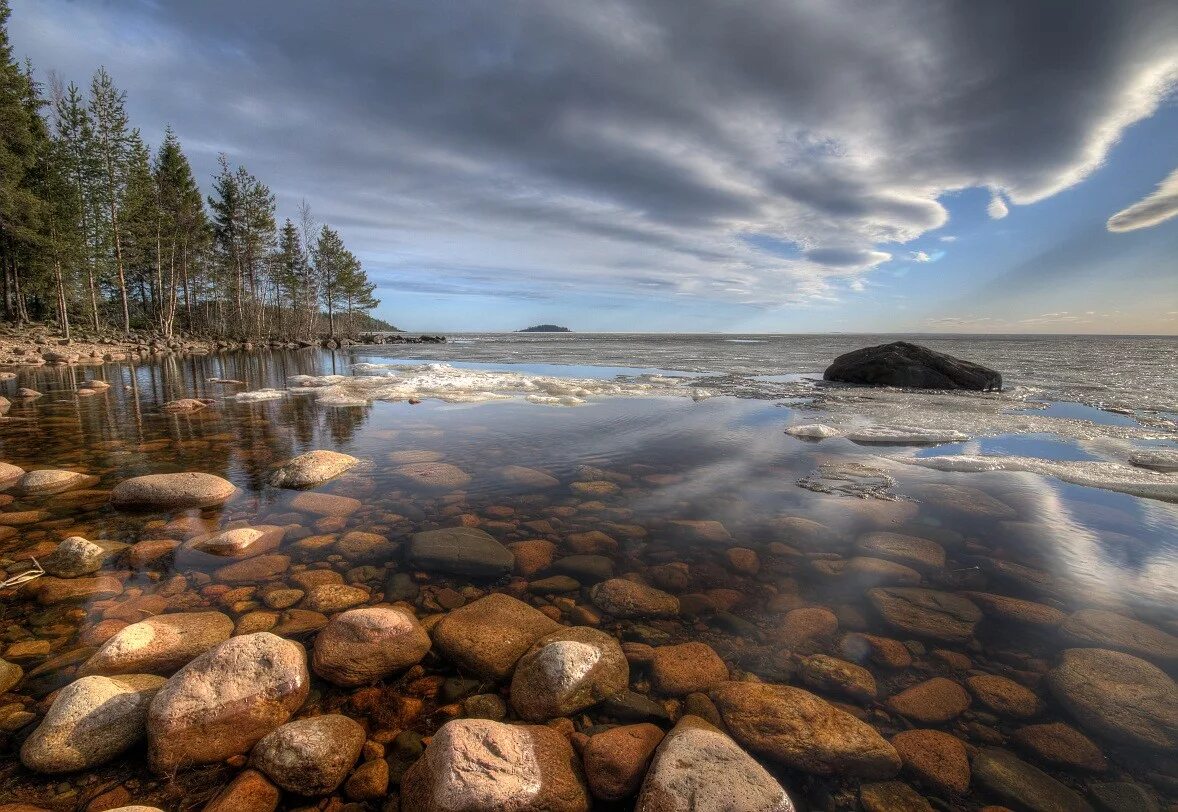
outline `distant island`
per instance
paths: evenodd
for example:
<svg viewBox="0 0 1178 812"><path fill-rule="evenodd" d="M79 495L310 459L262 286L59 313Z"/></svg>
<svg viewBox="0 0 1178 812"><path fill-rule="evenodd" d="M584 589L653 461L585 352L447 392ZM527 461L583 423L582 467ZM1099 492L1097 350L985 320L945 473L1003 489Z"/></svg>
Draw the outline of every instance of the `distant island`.
<svg viewBox="0 0 1178 812"><path fill-rule="evenodd" d="M542 324L540 325L533 326L517 331L518 332L572 332L569 328L551 324Z"/></svg>

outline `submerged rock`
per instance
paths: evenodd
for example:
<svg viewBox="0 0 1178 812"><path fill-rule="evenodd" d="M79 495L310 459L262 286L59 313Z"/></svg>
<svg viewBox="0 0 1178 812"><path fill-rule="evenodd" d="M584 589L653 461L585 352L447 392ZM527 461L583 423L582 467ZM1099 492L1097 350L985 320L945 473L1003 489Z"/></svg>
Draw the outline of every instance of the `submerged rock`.
<svg viewBox="0 0 1178 812"><path fill-rule="evenodd" d="M593 796L603 801L620 801L633 795L639 789L652 756L664 737L664 731L653 723L617 726L592 735L583 748L583 754L586 778Z"/></svg>
<svg viewBox="0 0 1178 812"><path fill-rule="evenodd" d="M1077 646L1086 646L1123 651L1164 666L1178 666L1178 637L1135 619L1106 610L1084 609L1074 612L1060 627L1060 631L1069 642Z"/></svg>
<svg viewBox="0 0 1178 812"><path fill-rule="evenodd" d="M867 595L872 604L887 623L900 630L917 636L952 642L961 642L970 638L982 616L981 610L969 600L955 594L928 589L905 587L885 587L868 590Z"/></svg>
<svg viewBox="0 0 1178 812"><path fill-rule="evenodd" d="M841 694L861 702L869 702L875 699L877 691L876 682L871 672L859 665L827 655L817 654L804 658L800 671L801 680L808 686L820 691Z"/></svg>
<svg viewBox="0 0 1178 812"><path fill-rule="evenodd" d="M118 509L147 509L170 510L207 507L221 505L233 497L237 489L232 483L215 475L197 472L155 474L136 477L121 482L111 491L110 502Z"/></svg>
<svg viewBox="0 0 1178 812"><path fill-rule="evenodd" d="M304 796L316 796L331 793L341 784L359 757L365 741L364 729L355 721L340 714L326 714L283 724L258 741L251 754L252 764L283 789Z"/></svg>
<svg viewBox="0 0 1178 812"><path fill-rule="evenodd" d="M197 536L184 543L184 549L192 549L213 556L240 558L270 552L279 546L285 534L285 528L273 524L233 528L206 535Z"/></svg>
<svg viewBox="0 0 1178 812"><path fill-rule="evenodd" d="M1047 675L1047 683L1054 697L1086 728L1120 742L1143 747L1168 750L1178 747L1178 687L1173 679L1152 664L1127 653L1091 648L1064 650L1058 666Z"/></svg>
<svg viewBox="0 0 1178 812"><path fill-rule="evenodd" d="M300 645L264 631L231 638L197 658L174 675L152 701L148 714L149 760L153 770L163 775L183 766L214 762L247 752L258 740L286 721L304 702L310 689L305 652Z"/></svg>
<svg viewBox="0 0 1178 812"><path fill-rule="evenodd" d="M303 488L321 484L341 475L359 463L358 459L350 455L328 450L314 450L297 456L284 463L270 475L270 484L275 487L286 488Z"/></svg>
<svg viewBox="0 0 1178 812"><path fill-rule="evenodd" d="M26 496L38 496L55 494L78 488L88 487L99 481L96 477L67 470L47 469L28 471L18 481L15 486L15 491Z"/></svg>
<svg viewBox="0 0 1178 812"><path fill-rule="evenodd" d="M589 627L572 627L549 634L536 641L517 663L511 683L511 703L522 719L535 722L571 715L627 688L629 680L629 666L620 646L613 636Z"/></svg>
<svg viewBox="0 0 1178 812"><path fill-rule="evenodd" d="M47 574L63 578L73 578L89 574L101 569L107 553L101 546L79 536L73 536L63 540L52 553L41 561L42 566Z"/></svg>
<svg viewBox="0 0 1178 812"><path fill-rule="evenodd" d="M145 721L151 699L165 682L164 678L150 675L129 675L122 677L86 676L69 684L58 693L43 721L21 747L20 758L27 768L44 773L59 773L87 769L110 760L130 747L144 735Z"/></svg>
<svg viewBox="0 0 1178 812"><path fill-rule="evenodd" d="M965 793L969 787L971 775L967 747L961 740L951 734L936 730L916 729L897 733L890 742L900 755L905 771L920 781L947 793L956 794Z"/></svg>
<svg viewBox="0 0 1178 812"><path fill-rule="evenodd" d="M838 356L825 371L823 376L825 380L868 385L910 388L989 391L1002 388L1001 374L995 370L911 343L900 341L860 349Z"/></svg>
<svg viewBox="0 0 1178 812"><path fill-rule="evenodd" d="M468 527L453 527L415 533L410 540L407 551L408 560L412 565L428 571L489 578L501 576L510 572L516 562L513 553L485 531Z"/></svg>
<svg viewBox="0 0 1178 812"><path fill-rule="evenodd" d="M430 638L421 625L409 612L395 608L371 607L343 612L332 618L315 639L311 667L320 676L338 685L353 686L368 684L419 662L428 652L431 646Z"/></svg>
<svg viewBox="0 0 1178 812"><path fill-rule="evenodd" d="M868 778L888 778L899 772L901 761L895 750L874 728L807 691L789 686L746 682L728 682L714 689L711 695L732 735L743 745L788 767L820 775L844 775Z"/></svg>
<svg viewBox="0 0 1178 812"><path fill-rule="evenodd" d="M502 680L509 676L516 663L537 640L560 629L560 625L536 609L508 595L494 593L452 611L433 628L432 637L441 653L460 666L485 679Z"/></svg>
<svg viewBox="0 0 1178 812"><path fill-rule="evenodd" d="M679 611L679 599L658 589L621 578L614 578L594 585L589 591L590 599L600 609L618 618L669 617L677 615Z"/></svg>
<svg viewBox="0 0 1178 812"><path fill-rule="evenodd" d="M1092 812L1092 807L1078 794L1035 767L1022 761L1008 751L991 747L979 750L973 761L972 770L974 781L1003 802L1015 808L1029 812Z"/></svg>
<svg viewBox="0 0 1178 812"><path fill-rule="evenodd" d="M661 646L655 649L650 664L651 681L656 691L667 696L684 696L691 693L706 691L729 679L728 667L711 646L701 642L690 642L671 646Z"/></svg>
<svg viewBox="0 0 1178 812"><path fill-rule="evenodd" d="M642 786L635 808L644 812L719 812L723 810L739 810L743 812L794 812L795 807L786 792L773 776L729 737L700 717L688 715L683 717L659 744Z"/></svg>
<svg viewBox="0 0 1178 812"><path fill-rule="evenodd" d="M79 674L171 674L214 646L228 639L233 632L234 624L231 618L220 612L194 612L159 615L126 626L109 639L79 668Z"/></svg>
<svg viewBox="0 0 1178 812"><path fill-rule="evenodd" d="M942 677L934 677L911 687L887 699L885 705L892 711L918 723L927 724L941 724L952 720L961 715L971 705L971 698L964 688L952 680Z"/></svg>
<svg viewBox="0 0 1178 812"><path fill-rule="evenodd" d="M404 465L394 470L394 474L404 482L422 489L442 492L456 490L466 486L471 480L470 475L451 464L442 462L420 462Z"/></svg>
<svg viewBox="0 0 1178 812"><path fill-rule="evenodd" d="M502 812L526 812L531 809L552 812L586 812L590 807L590 799L575 764L576 758L567 739L552 727L526 725L509 725L488 720L461 719L448 722L436 732L422 756L406 772L401 781L402 809L418 812L474 812L478 810L496 810Z"/></svg>

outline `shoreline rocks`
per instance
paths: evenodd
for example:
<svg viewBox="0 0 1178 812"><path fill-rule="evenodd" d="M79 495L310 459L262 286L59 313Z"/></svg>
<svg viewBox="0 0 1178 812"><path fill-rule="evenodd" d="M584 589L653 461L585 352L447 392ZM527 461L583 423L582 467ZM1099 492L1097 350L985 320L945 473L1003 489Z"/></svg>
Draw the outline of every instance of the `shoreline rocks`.
<svg viewBox="0 0 1178 812"><path fill-rule="evenodd" d="M836 357L823 373L823 380L866 385L924 389L989 391L1002 389L1002 375L995 370L905 341L899 341L858 349Z"/></svg>
<svg viewBox="0 0 1178 812"><path fill-rule="evenodd" d="M121 481L111 492L110 501L114 507L125 510L172 510L211 507L223 504L236 494L237 488L225 479L211 474L196 472L145 475Z"/></svg>
<svg viewBox="0 0 1178 812"><path fill-rule="evenodd" d="M357 686L371 683L388 675L416 664L430 651L431 641L425 630L411 613L397 608L368 607L345 611L332 618L315 639L312 656L312 668L316 674L332 683L343 686Z"/></svg>

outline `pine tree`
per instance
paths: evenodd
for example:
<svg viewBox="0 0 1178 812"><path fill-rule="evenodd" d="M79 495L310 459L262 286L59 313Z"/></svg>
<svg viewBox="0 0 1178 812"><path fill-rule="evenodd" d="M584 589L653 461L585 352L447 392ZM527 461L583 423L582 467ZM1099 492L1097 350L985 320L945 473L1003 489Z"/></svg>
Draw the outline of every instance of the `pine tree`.
<svg viewBox="0 0 1178 812"><path fill-rule="evenodd" d="M113 246L113 262L122 309L124 332L130 333L130 312L123 253L119 206L126 186L131 146L131 134L125 108L125 93L116 88L111 77L103 66L94 75L91 85L89 111L93 121L95 155L102 169L105 186L102 192L109 215L110 242Z"/></svg>
<svg viewBox="0 0 1178 812"><path fill-rule="evenodd" d="M168 127L156 157L154 172L164 233L162 265L168 269L164 279L164 303L159 315L159 325L165 335L171 335L177 308L177 281L182 286L186 321L191 328L193 319L189 272L191 257L199 250L208 227L200 191L188 161L174 132Z"/></svg>
<svg viewBox="0 0 1178 812"><path fill-rule="evenodd" d="M158 311L159 300L163 285L161 274L161 233L160 210L154 178L151 170L149 152L137 129L130 133L125 182L118 206L122 239L122 255L128 289L137 291L140 303L139 309L145 318Z"/></svg>

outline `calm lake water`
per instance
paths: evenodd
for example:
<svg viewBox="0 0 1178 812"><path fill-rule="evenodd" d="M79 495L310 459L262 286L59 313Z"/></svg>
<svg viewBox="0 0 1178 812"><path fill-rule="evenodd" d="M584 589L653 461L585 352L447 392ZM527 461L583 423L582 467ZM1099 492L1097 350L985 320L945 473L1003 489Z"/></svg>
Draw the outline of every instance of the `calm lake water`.
<svg viewBox="0 0 1178 812"><path fill-rule="evenodd" d="M1094 804L1102 785L1125 781L1163 805L1178 798L1175 750L1137 746L1071 714L1044 679L1064 649L1079 646L1125 650L1173 673L1178 653L1178 504L1134 495L1173 476L1128 465L1133 452L1174 450L1178 341L1159 339L948 338L923 342L1006 372L1007 392L994 396L861 398L861 390L822 388L814 377L835 354L872 342L871 337L595 337L466 336L442 346L169 358L148 363L19 371L0 394L31 386L43 396L15 402L0 425L0 460L28 469L61 467L97 477L83 488L49 496L0 496L0 562L11 577L73 535L104 542L110 551L97 577L109 576L102 594L46 589L47 576L2 592L4 659L22 666L25 676L0 699L0 800L82 810L98 796L174 809L198 809L241 769L241 764L212 764L160 778L147 770L143 741L107 763L66 775L40 775L21 766L17 753L60 690L103 642L127 624L159 613L218 610L243 631L269 630L309 645L330 613L270 604L269 592L301 584L300 573L323 570L367 590L369 604L407 599L423 619L493 592L510 592L570 625L595 624L624 641L657 646L700 640L716 650L733 675L808 687L890 737L913 726L945 730L972 747L1003 746ZM419 666L370 688L344 689L315 678L303 715L329 710L353 717L380 743L399 777L395 754L457 714L465 693L508 693L506 686L465 684L467 674L434 651ZM537 572L487 581L424 571L403 562L405 542L417 531L475 525L505 544L541 538L554 544L554 562ZM896 619L875 587L897 586L1024 599L1060 612L1055 623L1027 624L984 601L972 631L951 640ZM1030 690L1041 704L1024 718L975 696L968 710L939 723L918 723L888 705L889 697L937 675L962 684L982 674L1001 675ZM108 504L108 490L131 476L182 471L217 473L241 489L224 508L164 514L119 512ZM278 570L227 582L218 576L222 563L179 555L168 545L231 525L285 526ZM347 517L325 517L290 505L299 492L268 486L268 473L288 458L316 448L346 452L363 462L315 491L360 499ZM617 620L593 605L587 588L611 574L635 577L684 599L679 617ZM868 444L839 436L817 442L787 435L785 428L816 423L929 430L959 426L963 437L937 445ZM817 776L762 758L801 808L856 809L857 778ZM1109 764L1101 773L1065 763L1019 738L1022 728L1064 721L1090 737ZM804 659L819 653L863 664L877 685L870 700L804 680ZM951 794L906 771L899 777L940 809L976 809L1003 796L990 782ZM1049 463L1053 469L945 471L919 461L960 455ZM417 460L445 462L469 477L450 487L425 486L407 477L403 466ZM634 661L629 684L676 718L684 698L658 695L640 662ZM1062 619L1080 609L1131 617L1082 633ZM910 663L886 663L856 633L901 641ZM629 720L597 705L571 717L578 731ZM798 632L798 609L826 609L837 625ZM208 397L216 402L192 414L166 414L162 404L180 397ZM337 542L350 531L375 532L389 543L362 552ZM568 592L531 591L528 583L552 574L572 575L577 581ZM104 393L78 398L78 385L89 377L112 384ZM556 480L522 482L507 467L532 468ZM883 532L925 540L916 546L872 535ZM284 795L281 808L303 807L307 800ZM423 402L396 400L414 390Z"/></svg>

